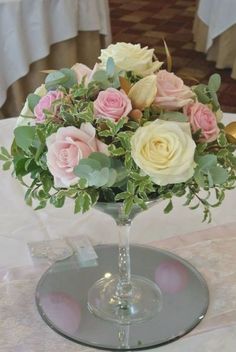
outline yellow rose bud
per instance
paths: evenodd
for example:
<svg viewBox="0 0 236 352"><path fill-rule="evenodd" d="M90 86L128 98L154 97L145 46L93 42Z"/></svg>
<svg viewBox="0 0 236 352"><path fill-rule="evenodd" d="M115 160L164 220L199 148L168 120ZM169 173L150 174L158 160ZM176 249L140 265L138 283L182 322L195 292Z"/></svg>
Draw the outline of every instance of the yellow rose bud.
<svg viewBox="0 0 236 352"><path fill-rule="evenodd" d="M150 106L153 102L155 98L157 93L156 80L156 75L150 75L145 77L133 85L131 89L130 90L128 95L131 100L133 108L136 109L143 110L147 107L151 107Z"/></svg>

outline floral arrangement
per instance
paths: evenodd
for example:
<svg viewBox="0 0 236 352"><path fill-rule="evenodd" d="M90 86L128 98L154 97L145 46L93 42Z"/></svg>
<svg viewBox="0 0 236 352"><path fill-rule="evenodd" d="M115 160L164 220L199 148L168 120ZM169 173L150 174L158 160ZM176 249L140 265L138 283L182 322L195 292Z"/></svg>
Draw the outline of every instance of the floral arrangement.
<svg viewBox="0 0 236 352"><path fill-rule="evenodd" d="M75 213L88 211L97 201L108 202L123 202L125 215L129 214L133 206L137 205L145 209L147 200L159 198L169 200L164 210L166 214L173 208L172 197L186 197L186 205L195 210L201 203L204 208L204 220L210 220L210 208L220 205L224 198L225 191L234 188L236 179L236 158L234 154L236 146L229 137L221 120L222 114L217 97L217 92L220 86L220 76L216 74L211 76L207 85L199 84L190 87L184 84L182 79L162 68L163 64L156 59L153 49L141 48L139 44L117 43L101 51L99 61L92 70L82 64L75 64L71 69L65 68L55 71L47 71L45 82L34 93L29 95L14 130L14 139L10 152L1 146L0 157L4 162L3 169L9 169L13 163L13 175L28 188L24 197L28 205L35 204L35 200L40 201L36 209L44 208L48 202L57 207L62 207L67 197L75 200ZM213 189L216 199L213 204L208 199ZM29 184L24 178L28 174L32 180Z"/></svg>

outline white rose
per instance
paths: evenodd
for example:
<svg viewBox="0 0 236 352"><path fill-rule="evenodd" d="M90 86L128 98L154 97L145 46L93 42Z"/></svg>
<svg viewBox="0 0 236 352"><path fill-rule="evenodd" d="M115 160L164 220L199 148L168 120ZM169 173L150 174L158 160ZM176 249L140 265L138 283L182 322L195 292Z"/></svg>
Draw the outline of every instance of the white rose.
<svg viewBox="0 0 236 352"><path fill-rule="evenodd" d="M109 57L112 57L118 70L132 71L138 75L145 76L151 74L156 71L161 67L163 63L158 61L153 62L153 57L154 49L149 49L146 47L141 48L140 44L135 44L127 43L119 42L121 43L113 44L109 45L106 49L101 50L101 55L99 58L101 61L103 67L105 67Z"/></svg>
<svg viewBox="0 0 236 352"><path fill-rule="evenodd" d="M194 154L196 146L192 138L189 123L182 123L158 120L155 121L137 129L137 130L131 139L131 151L133 159L143 172L145 174L149 175L154 183L162 186L164 185L185 182L193 176L195 163L194 162Z"/></svg>
<svg viewBox="0 0 236 352"><path fill-rule="evenodd" d="M33 121L34 114L33 113L29 108L28 103L28 101L26 100L23 108L17 120L16 127L21 126L27 125ZM39 96L42 97L45 95L46 95L47 91L45 87L45 84L43 84L37 88L36 89L33 93Z"/></svg>

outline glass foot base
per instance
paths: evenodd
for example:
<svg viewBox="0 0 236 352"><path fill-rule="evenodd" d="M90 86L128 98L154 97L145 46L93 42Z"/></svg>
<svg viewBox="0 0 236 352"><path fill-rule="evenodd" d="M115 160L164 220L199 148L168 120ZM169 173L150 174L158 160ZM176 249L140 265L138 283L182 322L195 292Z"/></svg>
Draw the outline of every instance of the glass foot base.
<svg viewBox="0 0 236 352"><path fill-rule="evenodd" d="M113 259L118 257L118 247L114 245L99 245L94 248L98 256L97 265L85 267L81 265L76 254L67 259L55 262L39 281L36 291L36 301L38 309L44 321L55 331L68 339L80 344L92 347L96 349L103 349L111 351L136 351L149 348L154 348L163 344L173 341L191 331L205 316L209 301L209 296L206 282L199 272L188 262L172 253L159 249L135 245L131 246L132 264L133 273L144 277L147 281L156 283L161 290L161 310L151 319L129 325L121 324L102 319L89 311L87 303L89 290L96 281L105 276L108 280L112 278L112 273L117 273L117 262ZM169 350L178 350L178 343L177 348L173 347Z"/></svg>
<svg viewBox="0 0 236 352"><path fill-rule="evenodd" d="M117 293L118 281L118 276L114 275L109 278L105 277L99 280L89 289L88 296L88 307L90 311L100 318L122 324L130 324L134 322L141 322L152 318L161 311L162 301L161 292L158 286L150 280L140 276L135 275L131 277L131 294L121 299Z"/></svg>

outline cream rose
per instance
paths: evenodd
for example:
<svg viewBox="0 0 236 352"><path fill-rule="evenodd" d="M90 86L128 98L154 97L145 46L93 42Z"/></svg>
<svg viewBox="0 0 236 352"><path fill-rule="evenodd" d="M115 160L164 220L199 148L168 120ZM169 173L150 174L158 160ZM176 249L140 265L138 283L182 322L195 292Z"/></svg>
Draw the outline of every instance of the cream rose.
<svg viewBox="0 0 236 352"><path fill-rule="evenodd" d="M133 108L138 109L142 111L147 107L151 107L150 106L153 102L156 96L157 91L156 82L156 75L148 75L140 80L132 86L128 94L128 95L131 100Z"/></svg>
<svg viewBox="0 0 236 352"><path fill-rule="evenodd" d="M132 71L138 75L145 76L151 74L156 71L161 67L163 63L158 61L153 62L153 57L154 49L149 49L146 47L141 48L140 44L135 44L120 42L121 43L113 44L109 45L106 49L101 50L101 54L99 58L101 61L103 67L105 67L109 57L112 57L118 70Z"/></svg>
<svg viewBox="0 0 236 352"><path fill-rule="evenodd" d="M133 159L143 172L145 174L149 175L154 183L162 186L164 185L185 182L193 176L195 163L194 162L194 154L196 146L191 135L190 125L187 123L181 123L158 120L155 121L137 129L137 130L131 139L131 151Z"/></svg>

